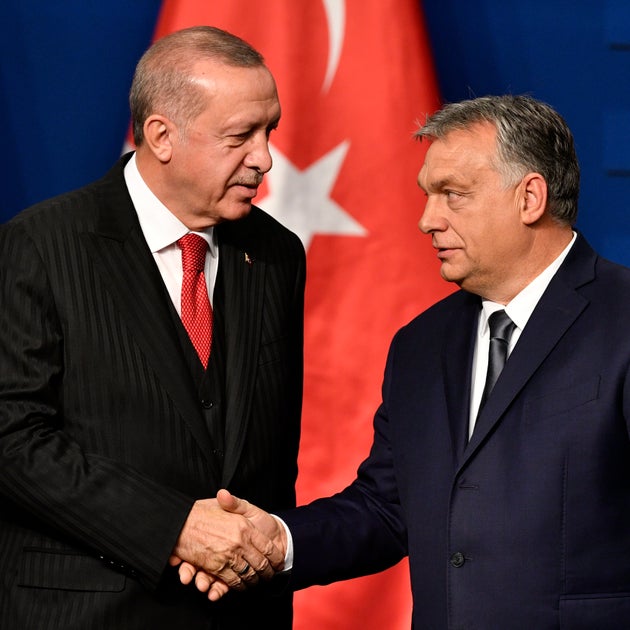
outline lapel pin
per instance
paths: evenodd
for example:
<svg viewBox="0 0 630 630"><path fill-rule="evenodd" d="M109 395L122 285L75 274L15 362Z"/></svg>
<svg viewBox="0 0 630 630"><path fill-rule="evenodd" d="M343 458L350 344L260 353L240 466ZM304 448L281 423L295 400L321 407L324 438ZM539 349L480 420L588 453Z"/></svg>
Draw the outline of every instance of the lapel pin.
<svg viewBox="0 0 630 630"><path fill-rule="evenodd" d="M254 259L246 252L245 251L244 256L245 262L250 266L252 266L254 261Z"/></svg>

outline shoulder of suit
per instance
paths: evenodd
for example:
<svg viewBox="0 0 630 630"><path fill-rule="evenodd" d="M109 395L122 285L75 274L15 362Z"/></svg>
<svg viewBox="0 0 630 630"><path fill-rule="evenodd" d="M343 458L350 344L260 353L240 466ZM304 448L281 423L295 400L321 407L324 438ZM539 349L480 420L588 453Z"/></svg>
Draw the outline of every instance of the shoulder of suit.
<svg viewBox="0 0 630 630"><path fill-rule="evenodd" d="M481 302L479 297L475 295L460 289L429 306L423 311L416 316L407 324L401 328L399 332L403 334L414 333L419 330L428 331L431 335L438 330L449 327L454 315L459 316L469 314L473 316L479 312Z"/></svg>
<svg viewBox="0 0 630 630"><path fill-rule="evenodd" d="M275 250L292 251L300 255L304 255L304 248L298 236L270 215L263 210L256 206L252 206L250 213L243 219L221 223L217 227L219 243L231 243L245 248L249 247L260 252L264 250L271 253Z"/></svg>
<svg viewBox="0 0 630 630"><path fill-rule="evenodd" d="M20 225L26 230L35 232L54 231L66 229L71 226L75 228L86 227L93 224L96 219L97 209L102 200L115 191L118 194L127 194L124 182L123 168L127 158L120 160L101 178L76 189L62 193L39 202L21 211L10 220L8 224Z"/></svg>

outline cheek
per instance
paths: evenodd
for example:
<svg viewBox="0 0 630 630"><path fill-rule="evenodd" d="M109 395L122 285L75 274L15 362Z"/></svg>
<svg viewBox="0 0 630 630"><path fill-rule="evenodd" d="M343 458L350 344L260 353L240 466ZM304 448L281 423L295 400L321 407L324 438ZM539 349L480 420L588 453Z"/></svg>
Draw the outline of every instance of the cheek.
<svg viewBox="0 0 630 630"><path fill-rule="evenodd" d="M239 178L239 175L246 170L243 166L242 161L238 155L231 154L227 156L224 156L222 160L214 163L213 162L211 175L217 182L222 181L225 185Z"/></svg>

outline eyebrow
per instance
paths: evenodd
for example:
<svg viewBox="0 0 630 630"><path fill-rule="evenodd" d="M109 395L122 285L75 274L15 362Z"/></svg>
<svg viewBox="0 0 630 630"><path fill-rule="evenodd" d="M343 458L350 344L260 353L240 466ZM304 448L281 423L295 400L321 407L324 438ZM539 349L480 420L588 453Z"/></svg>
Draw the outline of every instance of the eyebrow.
<svg viewBox="0 0 630 630"><path fill-rule="evenodd" d="M450 186L457 185L457 183L452 176L448 176L438 180L432 181L427 182L429 188L433 190L439 191L444 189L445 187ZM420 186L423 190L427 191L428 190L421 185Z"/></svg>
<svg viewBox="0 0 630 630"><path fill-rule="evenodd" d="M245 120L231 121L223 130L226 136L240 136L249 133L257 129L269 129L273 130L277 128L280 121L280 116L269 121L268 124L264 125L258 120Z"/></svg>
<svg viewBox="0 0 630 630"><path fill-rule="evenodd" d="M454 188L461 192L470 191L479 185L479 176L469 174L459 175L456 173L452 173L442 178L429 183L436 190L442 190L446 188Z"/></svg>
<svg viewBox="0 0 630 630"><path fill-rule="evenodd" d="M445 187L453 184L453 178L451 177L446 177L431 183L432 187L439 190L443 189Z"/></svg>

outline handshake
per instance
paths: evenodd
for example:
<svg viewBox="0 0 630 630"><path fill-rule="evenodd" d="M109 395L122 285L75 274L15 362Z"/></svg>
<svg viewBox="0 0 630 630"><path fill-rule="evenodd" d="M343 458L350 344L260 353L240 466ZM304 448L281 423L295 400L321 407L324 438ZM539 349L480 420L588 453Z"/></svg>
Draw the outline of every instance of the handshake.
<svg viewBox="0 0 630 630"><path fill-rule="evenodd" d="M170 566L178 566L180 582L187 585L193 582L199 591L206 593L211 601L217 601L231 589L243 590L258 583L260 579L270 579L278 572L283 570L287 546L287 537L284 526L278 519L247 501L233 496L226 490L219 490L216 499L197 500L194 504L182 529L176 545L169 560Z"/></svg>

